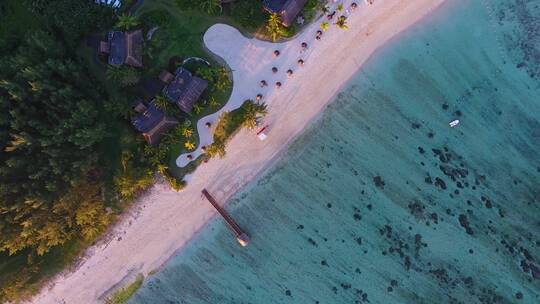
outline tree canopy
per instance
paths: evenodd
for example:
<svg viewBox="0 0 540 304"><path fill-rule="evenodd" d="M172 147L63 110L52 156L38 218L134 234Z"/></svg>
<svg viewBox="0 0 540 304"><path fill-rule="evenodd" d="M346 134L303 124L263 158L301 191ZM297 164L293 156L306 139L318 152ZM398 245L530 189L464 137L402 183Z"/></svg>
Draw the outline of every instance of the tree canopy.
<svg viewBox="0 0 540 304"><path fill-rule="evenodd" d="M28 248L35 249L39 255L68 239L73 231L72 219L62 219L55 208L60 199L59 194L81 183L92 175L97 158L95 147L107 134L106 126L100 119L100 109L105 98L95 87L87 72L70 57L65 47L46 32L35 32L13 53L0 58L0 174L0 251L7 251L11 254Z"/></svg>
<svg viewBox="0 0 540 304"><path fill-rule="evenodd" d="M26 0L30 9L34 14L45 17L47 21L46 25L50 31L59 34L68 45L75 46L85 34L93 30L109 28L111 24L114 11L110 6L102 5L96 5L95 1L75 0Z"/></svg>

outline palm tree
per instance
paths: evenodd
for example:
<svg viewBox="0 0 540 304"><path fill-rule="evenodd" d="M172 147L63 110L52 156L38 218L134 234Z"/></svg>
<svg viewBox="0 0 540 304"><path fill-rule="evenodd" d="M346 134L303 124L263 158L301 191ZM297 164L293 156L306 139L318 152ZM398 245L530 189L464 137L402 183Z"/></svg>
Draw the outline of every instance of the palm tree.
<svg viewBox="0 0 540 304"><path fill-rule="evenodd" d="M182 127L182 135L187 138L192 137L193 135L193 131L192 129L188 127L184 127L183 129Z"/></svg>
<svg viewBox="0 0 540 304"><path fill-rule="evenodd" d="M329 23L327 22L323 22L320 24L320 28L324 31L327 31L329 28Z"/></svg>
<svg viewBox="0 0 540 304"><path fill-rule="evenodd" d="M335 24L341 29L346 30L348 29L347 22L347 17L343 16L340 16Z"/></svg>
<svg viewBox="0 0 540 304"><path fill-rule="evenodd" d="M168 168L167 166L163 164L159 164L157 167L157 171L160 173L165 175L166 172Z"/></svg>
<svg viewBox="0 0 540 304"><path fill-rule="evenodd" d="M339 12L343 11L344 7L343 4L339 4L337 7L337 11L341 11Z"/></svg>
<svg viewBox="0 0 540 304"><path fill-rule="evenodd" d="M205 152L211 157L220 156L218 157L223 158L225 155L225 145L222 141L218 140L219 141L216 141L207 147Z"/></svg>
<svg viewBox="0 0 540 304"><path fill-rule="evenodd" d="M155 106L159 109L163 111L165 111L168 109L169 105L169 103L166 98L162 95L159 95L155 97L154 102Z"/></svg>
<svg viewBox="0 0 540 304"><path fill-rule="evenodd" d="M271 36L274 42L281 37L285 35L285 31L283 26L281 22L281 18L279 14L275 13L273 13L269 15L267 22L266 29Z"/></svg>
<svg viewBox="0 0 540 304"><path fill-rule="evenodd" d="M220 105L219 103L214 96L211 96L209 100L209 106L214 109L218 107Z"/></svg>
<svg viewBox="0 0 540 304"><path fill-rule="evenodd" d="M244 107L245 114L244 115L244 120L242 124L244 128L251 129L255 129L259 123L261 117L267 114L267 107L265 103L255 103L251 101L247 103Z"/></svg>
<svg viewBox="0 0 540 304"><path fill-rule="evenodd" d="M122 74L122 79L120 80L120 84L125 87L129 86L133 86L139 82L141 76L139 71L134 68L130 67L123 67L122 70L123 76Z"/></svg>
<svg viewBox="0 0 540 304"><path fill-rule="evenodd" d="M222 67L219 67L215 72L217 77L216 82L216 86L219 90L224 91L229 88L230 88L231 84L231 81L229 77L229 74L226 68Z"/></svg>
<svg viewBox="0 0 540 304"><path fill-rule="evenodd" d="M200 9L204 11L210 15L214 15L222 10L221 3L221 1L219 0L200 0Z"/></svg>
<svg viewBox="0 0 540 304"><path fill-rule="evenodd" d="M4 150L6 152L12 152L16 150L19 146L22 146L27 144L27 141L23 136L15 134L11 134L11 135L13 139L9 144Z"/></svg>
<svg viewBox="0 0 540 304"><path fill-rule="evenodd" d="M327 4L323 6L322 9L321 8L323 14L326 15L328 12L329 14L329 7Z"/></svg>
<svg viewBox="0 0 540 304"><path fill-rule="evenodd" d="M176 132L169 132L165 134L161 142L167 144L167 145L171 145L177 142L180 137L180 136L177 135Z"/></svg>
<svg viewBox="0 0 540 304"><path fill-rule="evenodd" d="M140 77L140 72L133 68L124 66L122 67L108 66L106 73L106 78L110 80L119 84L124 87L131 86L135 84L139 81Z"/></svg>
<svg viewBox="0 0 540 304"><path fill-rule="evenodd" d="M198 69L197 68L196 75L210 82L214 81L215 71L215 69L211 67L203 67Z"/></svg>
<svg viewBox="0 0 540 304"><path fill-rule="evenodd" d="M196 103L193 107L193 112L197 115L201 113L203 109L201 105L197 104Z"/></svg>
<svg viewBox="0 0 540 304"><path fill-rule="evenodd" d="M123 75L123 70L122 72L121 68L113 66L108 66L107 69L106 74L106 78L114 82L118 82L122 79Z"/></svg>
<svg viewBox="0 0 540 304"><path fill-rule="evenodd" d="M190 142L189 140L185 142L184 145L184 146L187 150L191 151L195 149L195 145L191 140Z"/></svg>
<svg viewBox="0 0 540 304"><path fill-rule="evenodd" d="M118 20L116 24L116 27L122 30L129 30L139 25L139 21L138 21L137 17L131 15L125 14L123 14L118 17Z"/></svg>

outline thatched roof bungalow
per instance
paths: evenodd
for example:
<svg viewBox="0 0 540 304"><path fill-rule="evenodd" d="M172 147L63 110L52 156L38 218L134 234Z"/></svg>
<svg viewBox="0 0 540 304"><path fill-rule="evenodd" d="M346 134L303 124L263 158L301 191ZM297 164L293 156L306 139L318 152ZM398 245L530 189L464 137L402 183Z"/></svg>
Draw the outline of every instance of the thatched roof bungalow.
<svg viewBox="0 0 540 304"><path fill-rule="evenodd" d="M153 145L157 144L168 130L178 123L178 121L171 117L167 116L152 103L147 106L141 102L140 102L133 108L139 113L132 118L132 123L135 128L142 133L145 139L149 144Z"/></svg>
<svg viewBox="0 0 540 304"><path fill-rule="evenodd" d="M176 103L181 110L187 113L191 112L194 105L207 87L208 85L207 81L193 75L187 70L181 67L176 70L174 75L167 72L162 72L159 78L167 84L163 91L164 96L171 102Z"/></svg>
<svg viewBox="0 0 540 304"><path fill-rule="evenodd" d="M127 32L115 31L108 32L108 40L100 42L100 52L108 54L108 63L111 65L117 66L125 64L135 67L142 67L142 49L144 40L141 29Z"/></svg>

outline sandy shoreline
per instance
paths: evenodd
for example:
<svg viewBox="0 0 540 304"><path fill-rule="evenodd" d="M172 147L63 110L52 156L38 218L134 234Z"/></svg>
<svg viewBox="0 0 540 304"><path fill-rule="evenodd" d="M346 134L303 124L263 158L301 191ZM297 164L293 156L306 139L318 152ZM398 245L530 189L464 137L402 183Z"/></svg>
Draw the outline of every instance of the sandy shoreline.
<svg viewBox="0 0 540 304"><path fill-rule="evenodd" d="M228 26L218 25L211 27L204 38L208 48L224 59L234 71L234 86L231 98L253 98L260 90L265 96L270 111L264 122L270 125L269 138L263 142L259 141L253 133L243 130L233 138L227 147L227 156L223 159L215 159L203 165L191 176L188 187L179 194L171 191L161 184L157 184L144 196L140 198L134 207L115 228L112 241L91 247L76 271L60 275L34 298L32 303L100 303L105 293L122 281L131 280L139 273L147 274L159 267L196 234L216 214L210 204L204 201L200 191L206 187L218 201L223 202L271 165L291 140L295 138L325 107L375 50L397 34L416 22L441 4L445 0L378 0L374 5L367 7L363 4L349 17L349 31L342 31L333 26L323 36L322 41L314 41L313 37L321 22L315 22L296 39L282 44L267 47L267 43L244 38ZM268 76L268 64L278 64L281 71L277 76ZM299 44L304 41L309 42L310 54L299 54ZM264 76L270 85L264 92L256 85ZM307 56L306 64L301 69L294 64L299 56ZM289 66L295 70L294 77L287 79L282 69ZM279 63L270 55L274 48L280 49L282 53ZM284 83L280 90L273 90L273 82L279 80Z"/></svg>

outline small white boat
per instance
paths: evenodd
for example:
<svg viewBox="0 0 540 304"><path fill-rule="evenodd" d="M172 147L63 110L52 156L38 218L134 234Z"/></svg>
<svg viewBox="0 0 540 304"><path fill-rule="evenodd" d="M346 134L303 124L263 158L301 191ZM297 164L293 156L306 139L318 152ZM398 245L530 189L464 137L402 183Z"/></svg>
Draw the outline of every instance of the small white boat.
<svg viewBox="0 0 540 304"><path fill-rule="evenodd" d="M454 120L450 122L449 121L449 126L452 127L453 127L457 126L460 122L460 121L456 119L457 120Z"/></svg>

